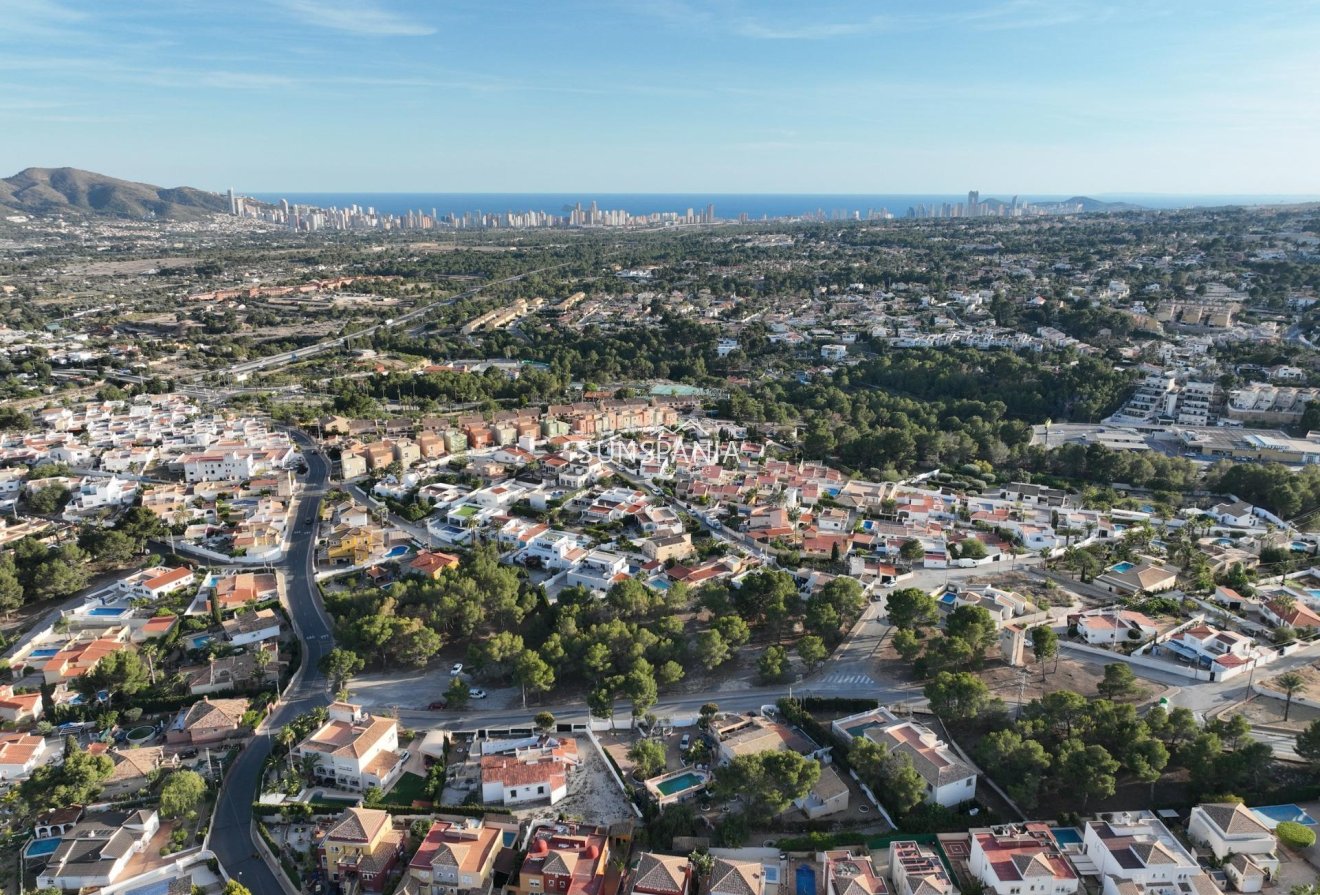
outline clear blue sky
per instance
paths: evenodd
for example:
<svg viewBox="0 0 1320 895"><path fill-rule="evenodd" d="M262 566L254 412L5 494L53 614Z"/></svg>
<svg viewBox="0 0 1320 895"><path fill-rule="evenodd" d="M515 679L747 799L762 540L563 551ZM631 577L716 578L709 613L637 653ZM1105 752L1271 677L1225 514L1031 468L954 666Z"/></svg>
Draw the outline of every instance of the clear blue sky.
<svg viewBox="0 0 1320 895"><path fill-rule="evenodd" d="M888 192L1079 193L1320 194L1320 5L1311 0L1133 0L904 0L432 0L3 0L0 4L0 175L29 166L70 165L157 183L245 191L537 191Z"/></svg>

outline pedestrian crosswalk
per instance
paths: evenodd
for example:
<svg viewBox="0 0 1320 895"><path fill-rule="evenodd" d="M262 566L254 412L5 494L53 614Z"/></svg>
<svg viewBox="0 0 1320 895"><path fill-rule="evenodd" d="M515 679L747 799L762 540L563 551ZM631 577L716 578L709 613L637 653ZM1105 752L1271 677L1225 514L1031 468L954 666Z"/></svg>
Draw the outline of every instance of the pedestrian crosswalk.
<svg viewBox="0 0 1320 895"><path fill-rule="evenodd" d="M859 674L832 673L823 677L820 682L824 684L857 685L855 686L875 686L875 681L869 675Z"/></svg>

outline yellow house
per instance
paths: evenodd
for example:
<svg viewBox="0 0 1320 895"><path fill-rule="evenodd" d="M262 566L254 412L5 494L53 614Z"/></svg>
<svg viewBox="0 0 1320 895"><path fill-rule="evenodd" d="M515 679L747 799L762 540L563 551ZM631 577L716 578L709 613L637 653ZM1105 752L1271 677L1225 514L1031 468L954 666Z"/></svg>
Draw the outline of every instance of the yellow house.
<svg viewBox="0 0 1320 895"><path fill-rule="evenodd" d="M391 871L403 853L405 837L402 831L394 828L389 814L382 810L354 807L347 810L326 833L319 850L324 871L340 891L351 891L355 888L378 893L383 889Z"/></svg>
<svg viewBox="0 0 1320 895"><path fill-rule="evenodd" d="M328 540L327 557L331 562L344 562L354 565L365 565L371 558L374 552L383 546L383 536L380 531L359 526L340 532L333 532Z"/></svg>

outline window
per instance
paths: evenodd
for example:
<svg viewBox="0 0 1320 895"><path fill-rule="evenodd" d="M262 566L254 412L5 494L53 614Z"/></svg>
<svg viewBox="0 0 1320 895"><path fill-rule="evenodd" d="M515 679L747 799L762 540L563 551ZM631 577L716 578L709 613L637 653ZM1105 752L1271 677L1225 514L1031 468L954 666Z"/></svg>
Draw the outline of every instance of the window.
<svg viewBox="0 0 1320 895"><path fill-rule="evenodd" d="M545 789L544 785L539 785L537 788L537 793L540 794L544 794L545 790Z"/></svg>
<svg viewBox="0 0 1320 895"><path fill-rule="evenodd" d="M965 782L965 787L969 787L973 786L974 782L974 778L968 778Z"/></svg>

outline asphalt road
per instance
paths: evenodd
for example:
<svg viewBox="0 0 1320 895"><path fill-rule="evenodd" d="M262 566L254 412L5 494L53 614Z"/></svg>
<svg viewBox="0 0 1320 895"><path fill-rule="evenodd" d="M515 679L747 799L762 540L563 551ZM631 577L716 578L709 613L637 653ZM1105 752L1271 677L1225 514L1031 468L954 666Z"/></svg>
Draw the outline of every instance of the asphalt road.
<svg viewBox="0 0 1320 895"><path fill-rule="evenodd" d="M301 524L306 515L320 508L329 475L328 462L320 452L311 453L312 441L300 432L290 432L304 452L308 467L304 491L294 516L295 534L284 562L276 565L285 572L287 599L297 633L303 644L303 658L295 683L263 729L267 731L277 730L311 709L330 702L326 679L317 666L322 656L333 648L331 626L318 597L312 567L314 540ZM232 764L219 795L210 835L210 847L228 873L256 893L277 893L284 890L283 884L266 863L257 856L251 833L252 804L258 795L262 765L274 746L270 732L255 736Z"/></svg>

